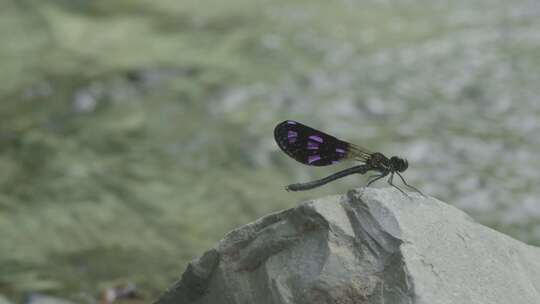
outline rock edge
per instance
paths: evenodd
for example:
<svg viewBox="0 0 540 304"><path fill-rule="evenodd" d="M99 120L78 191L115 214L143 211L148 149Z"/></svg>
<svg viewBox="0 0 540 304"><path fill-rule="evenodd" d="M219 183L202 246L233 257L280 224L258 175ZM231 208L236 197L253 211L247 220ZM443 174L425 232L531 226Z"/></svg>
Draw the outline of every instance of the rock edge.
<svg viewBox="0 0 540 304"><path fill-rule="evenodd" d="M160 304L181 303L208 303L231 304L250 303L265 304L296 303L300 304L337 303L343 304L376 303L396 304L407 303L438 304L453 303L457 304L470 303L503 304L540 303L540 248L527 245L475 222L463 212L438 200L411 194L410 199L393 189L358 188L343 195L326 197L305 202L294 208L271 214L230 232L217 245L189 264L181 279L168 290L156 303Z"/></svg>

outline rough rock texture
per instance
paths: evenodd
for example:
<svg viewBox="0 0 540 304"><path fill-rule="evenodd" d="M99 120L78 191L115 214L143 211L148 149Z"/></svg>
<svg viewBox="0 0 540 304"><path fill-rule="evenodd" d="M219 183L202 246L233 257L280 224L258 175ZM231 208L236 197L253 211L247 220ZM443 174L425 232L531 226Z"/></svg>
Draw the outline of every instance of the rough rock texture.
<svg viewBox="0 0 540 304"><path fill-rule="evenodd" d="M292 303L305 304L329 303L350 304L375 303L472 304L476 303L495 304L540 303L540 249L522 243L475 222L463 212L433 198L425 198L412 194L409 199L394 189L360 188L342 196L332 196L302 203L298 207L269 215L231 232L213 248L189 264L181 279L162 296L157 303L268 304Z"/></svg>

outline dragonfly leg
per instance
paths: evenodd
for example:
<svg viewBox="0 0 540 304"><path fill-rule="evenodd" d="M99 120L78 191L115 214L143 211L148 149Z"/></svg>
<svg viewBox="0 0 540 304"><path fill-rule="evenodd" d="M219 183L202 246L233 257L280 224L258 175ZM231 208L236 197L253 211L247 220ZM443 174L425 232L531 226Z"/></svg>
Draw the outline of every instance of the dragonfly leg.
<svg viewBox="0 0 540 304"><path fill-rule="evenodd" d="M381 175L379 174L373 174L369 176L368 179L369 180L370 180L375 177L379 177Z"/></svg>
<svg viewBox="0 0 540 304"><path fill-rule="evenodd" d="M420 194L425 197L425 196L421 191L414 187L408 184L402 176L397 172L396 172L401 179L404 184L408 187L414 190Z"/></svg>
<svg viewBox="0 0 540 304"><path fill-rule="evenodd" d="M369 181L368 182L366 186L367 187L368 187L373 183L378 180L386 176L387 174L388 176L388 172L384 172L378 175L374 175L370 176L370 178L374 176L375 176L377 177Z"/></svg>
<svg viewBox="0 0 540 304"><path fill-rule="evenodd" d="M404 191L395 185L393 183L394 172L392 172L388 180L388 183L392 186L397 189L406 196L409 197Z"/></svg>

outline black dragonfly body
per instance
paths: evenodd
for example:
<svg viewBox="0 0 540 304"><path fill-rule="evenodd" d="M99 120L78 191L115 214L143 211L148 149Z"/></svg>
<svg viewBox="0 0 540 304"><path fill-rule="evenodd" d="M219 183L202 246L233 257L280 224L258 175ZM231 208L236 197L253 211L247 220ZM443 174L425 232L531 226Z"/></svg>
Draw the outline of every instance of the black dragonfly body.
<svg viewBox="0 0 540 304"><path fill-rule="evenodd" d="M278 124L275 128L274 133L275 139L279 147L288 155L299 162L312 166L325 166L335 164L343 160L355 160L363 163L338 172L321 179L309 182L292 184L285 187L289 191L300 191L312 189L323 185L332 181L355 173L364 174L369 171L375 171L379 173L371 176L370 177L367 186L380 179L390 174L388 181L389 184L405 194L401 189L393 184L394 173L398 175L405 185L422 194L419 190L407 183L400 173L405 171L408 167L408 163L406 159L395 156L389 158L378 152L372 152L362 147L341 140L335 137L292 120L288 120Z"/></svg>

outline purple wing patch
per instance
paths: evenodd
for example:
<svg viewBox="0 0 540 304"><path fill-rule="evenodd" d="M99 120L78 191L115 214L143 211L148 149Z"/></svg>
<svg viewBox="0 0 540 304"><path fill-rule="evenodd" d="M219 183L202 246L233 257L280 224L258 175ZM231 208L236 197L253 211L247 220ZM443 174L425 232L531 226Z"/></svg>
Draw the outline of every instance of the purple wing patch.
<svg viewBox="0 0 540 304"><path fill-rule="evenodd" d="M287 134L287 136L289 143L293 143L296 142L296 141L298 134L297 132L289 130Z"/></svg>
<svg viewBox="0 0 540 304"><path fill-rule="evenodd" d="M321 159L320 155L310 155L308 158L308 163L310 164Z"/></svg>
<svg viewBox="0 0 540 304"><path fill-rule="evenodd" d="M323 143L323 139L320 136L316 135L312 135L308 137L310 138L309 139L316 141L320 143Z"/></svg>
<svg viewBox="0 0 540 304"><path fill-rule="evenodd" d="M287 120L275 126L274 133L275 139L278 145L287 155L304 164L314 166L325 166L334 164L342 160L352 157L349 150L352 145L333 136L317 130L292 120Z"/></svg>
<svg viewBox="0 0 540 304"><path fill-rule="evenodd" d="M309 143L308 141L307 149L310 150L318 149L319 147L320 146L316 143L310 141Z"/></svg>

